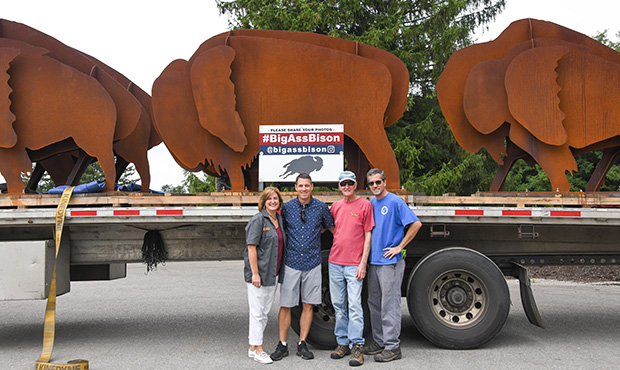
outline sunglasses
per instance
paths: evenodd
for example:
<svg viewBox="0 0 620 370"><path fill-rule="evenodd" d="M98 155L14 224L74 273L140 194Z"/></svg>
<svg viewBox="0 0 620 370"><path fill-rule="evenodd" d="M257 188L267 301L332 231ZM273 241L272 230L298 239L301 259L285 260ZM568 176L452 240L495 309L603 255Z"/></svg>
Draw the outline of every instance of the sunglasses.
<svg viewBox="0 0 620 370"><path fill-rule="evenodd" d="M300 213L301 221L305 223L306 221L306 216L305 209L303 206L300 211Z"/></svg>
<svg viewBox="0 0 620 370"><path fill-rule="evenodd" d="M382 180L379 180L375 181L369 181L368 184L369 188L371 186L377 185L377 186L382 184L383 182Z"/></svg>
<svg viewBox="0 0 620 370"><path fill-rule="evenodd" d="M355 182L348 180L340 182L340 186L344 187L347 186L352 186L356 183Z"/></svg>

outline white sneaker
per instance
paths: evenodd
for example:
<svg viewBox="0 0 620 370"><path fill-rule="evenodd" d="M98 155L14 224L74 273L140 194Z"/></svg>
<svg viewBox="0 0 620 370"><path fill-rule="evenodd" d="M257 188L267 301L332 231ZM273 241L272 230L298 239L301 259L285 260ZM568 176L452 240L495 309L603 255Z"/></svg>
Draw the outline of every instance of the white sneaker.
<svg viewBox="0 0 620 370"><path fill-rule="evenodd" d="M256 351L251 349L248 349L248 357L253 358L255 358L256 354Z"/></svg>
<svg viewBox="0 0 620 370"><path fill-rule="evenodd" d="M254 359L256 361L260 363L267 364L271 364L273 361L270 357L266 352L263 352L255 354Z"/></svg>

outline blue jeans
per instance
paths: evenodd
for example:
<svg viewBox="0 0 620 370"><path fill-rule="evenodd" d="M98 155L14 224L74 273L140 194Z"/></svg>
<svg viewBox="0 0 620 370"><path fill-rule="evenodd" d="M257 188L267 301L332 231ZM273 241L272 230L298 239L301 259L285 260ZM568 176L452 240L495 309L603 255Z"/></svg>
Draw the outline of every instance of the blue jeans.
<svg viewBox="0 0 620 370"><path fill-rule="evenodd" d="M331 299L335 312L335 336L339 345L344 345L355 344L364 345L364 340L363 334L364 326L363 311L361 299L363 280L356 280L356 274L357 266L347 266L330 263L329 264L329 278Z"/></svg>

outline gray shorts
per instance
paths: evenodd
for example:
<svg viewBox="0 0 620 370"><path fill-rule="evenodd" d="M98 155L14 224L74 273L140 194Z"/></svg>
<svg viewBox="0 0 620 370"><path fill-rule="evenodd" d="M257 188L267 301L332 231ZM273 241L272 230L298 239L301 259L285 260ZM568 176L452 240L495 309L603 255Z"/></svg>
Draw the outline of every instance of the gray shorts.
<svg viewBox="0 0 620 370"><path fill-rule="evenodd" d="M322 304L321 296L322 286L321 264L311 270L307 271L302 271L291 268L285 265L284 276L280 289L280 307L294 307L299 305L300 291L301 286L301 302L311 304Z"/></svg>

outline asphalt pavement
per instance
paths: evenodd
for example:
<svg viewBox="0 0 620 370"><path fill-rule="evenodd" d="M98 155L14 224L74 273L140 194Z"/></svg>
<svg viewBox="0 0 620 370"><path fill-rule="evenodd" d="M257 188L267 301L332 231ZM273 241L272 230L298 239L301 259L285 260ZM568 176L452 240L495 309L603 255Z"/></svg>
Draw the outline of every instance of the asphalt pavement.
<svg viewBox="0 0 620 370"><path fill-rule="evenodd" d="M168 263L147 274L145 264L128 264L128 278L106 282L73 282L70 293L58 297L56 335L52 361L58 363L80 358L89 360L91 370L115 369L337 369L348 368L348 360L331 360L328 351L312 348L315 360L303 360L293 354L271 365L258 364L247 357L247 340L248 314L246 288L242 278L242 261ZM403 300L402 345L403 359L387 364L376 363L367 357L363 369L616 369L620 367L620 286L611 284L581 284L539 280L533 282L533 290L546 330L532 326L527 320L521 306L517 281L510 279L509 284L513 303L507 323L497 337L481 348L473 350L446 350L435 347L416 331ZM32 369L41 352L45 301L0 301L0 367L8 369ZM277 297L265 333L265 348L272 351L277 342ZM291 329L288 340L295 343L297 336Z"/></svg>

